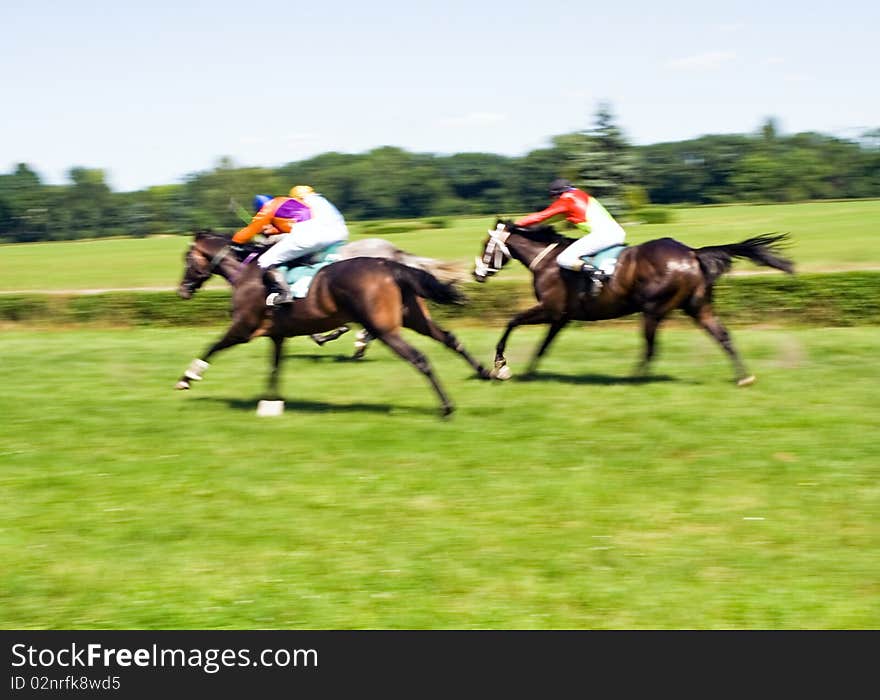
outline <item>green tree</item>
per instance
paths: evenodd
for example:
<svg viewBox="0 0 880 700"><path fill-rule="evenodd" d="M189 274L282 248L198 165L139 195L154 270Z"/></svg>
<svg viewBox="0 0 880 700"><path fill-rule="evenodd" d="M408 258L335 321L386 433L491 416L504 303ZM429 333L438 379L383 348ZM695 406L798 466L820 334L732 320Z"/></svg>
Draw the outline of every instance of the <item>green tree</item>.
<svg viewBox="0 0 880 700"><path fill-rule="evenodd" d="M7 175L0 176L0 196L5 202L8 209L5 236L10 240L22 242L44 240L49 236L49 188L42 183L39 175L24 163L18 163L14 171Z"/></svg>
<svg viewBox="0 0 880 700"><path fill-rule="evenodd" d="M574 175L568 172L568 150L563 146L564 138L557 137L550 148L538 149L514 160L512 164L514 179L512 190L514 197L514 210L520 212L537 210L546 206L548 201L548 185L552 180L562 176L575 180Z"/></svg>
<svg viewBox="0 0 880 700"><path fill-rule="evenodd" d="M576 183L592 195L597 197L609 211L618 215L624 213L626 204L624 195L626 187L637 182L637 169L638 161L632 148L617 125L609 103L603 102L598 106L593 127L583 134L584 139L574 147L580 148L571 155L576 175Z"/></svg>
<svg viewBox="0 0 880 700"><path fill-rule="evenodd" d="M84 238L111 235L114 231L109 230L111 206L111 190L105 182L104 170L75 167L67 173L72 185L64 189L62 200L63 211L59 217L59 229L51 232L50 238Z"/></svg>

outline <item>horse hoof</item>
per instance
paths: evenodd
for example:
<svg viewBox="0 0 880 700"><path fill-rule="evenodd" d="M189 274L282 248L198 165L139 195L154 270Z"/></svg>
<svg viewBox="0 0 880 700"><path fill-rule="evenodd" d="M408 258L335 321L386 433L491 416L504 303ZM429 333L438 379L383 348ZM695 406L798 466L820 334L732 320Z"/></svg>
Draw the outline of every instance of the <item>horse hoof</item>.
<svg viewBox="0 0 880 700"><path fill-rule="evenodd" d="M503 381L511 379L512 373L508 365L502 365L504 366L497 367L491 372L491 376L495 378Z"/></svg>
<svg viewBox="0 0 880 700"><path fill-rule="evenodd" d="M191 388L191 387L188 381L184 380L181 380L176 384L175 389L180 390L187 390Z"/></svg>
<svg viewBox="0 0 880 700"><path fill-rule="evenodd" d="M753 374L743 378L737 381L737 386L741 387L750 386L755 382L756 378Z"/></svg>
<svg viewBox="0 0 880 700"><path fill-rule="evenodd" d="M444 405L441 410L441 418L447 418L453 413L454 409L453 405Z"/></svg>

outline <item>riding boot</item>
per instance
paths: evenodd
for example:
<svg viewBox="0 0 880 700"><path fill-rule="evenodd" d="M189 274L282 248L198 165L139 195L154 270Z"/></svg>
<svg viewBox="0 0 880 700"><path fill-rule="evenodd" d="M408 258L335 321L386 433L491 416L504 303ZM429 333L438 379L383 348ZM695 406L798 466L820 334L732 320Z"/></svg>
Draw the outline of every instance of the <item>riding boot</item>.
<svg viewBox="0 0 880 700"><path fill-rule="evenodd" d="M594 298L599 296L603 287L602 275L601 271L586 261L580 271L584 277L585 293Z"/></svg>
<svg viewBox="0 0 880 700"><path fill-rule="evenodd" d="M269 291L266 301L266 306L277 306L291 303L293 300L292 292L285 277L284 273L273 266L264 270L264 281Z"/></svg>

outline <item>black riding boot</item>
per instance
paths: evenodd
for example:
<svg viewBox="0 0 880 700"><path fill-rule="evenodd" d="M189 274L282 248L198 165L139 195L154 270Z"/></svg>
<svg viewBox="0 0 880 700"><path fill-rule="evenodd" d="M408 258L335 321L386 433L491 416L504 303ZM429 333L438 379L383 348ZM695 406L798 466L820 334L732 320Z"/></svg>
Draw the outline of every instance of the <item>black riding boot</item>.
<svg viewBox="0 0 880 700"><path fill-rule="evenodd" d="M588 295L594 298L600 294L603 287L603 275L601 271L586 261L581 269L581 273L584 277L585 290Z"/></svg>
<svg viewBox="0 0 880 700"><path fill-rule="evenodd" d="M269 293L266 299L266 306L277 306L293 302L293 295L285 277L284 273L273 266L264 270L264 282L268 289Z"/></svg>

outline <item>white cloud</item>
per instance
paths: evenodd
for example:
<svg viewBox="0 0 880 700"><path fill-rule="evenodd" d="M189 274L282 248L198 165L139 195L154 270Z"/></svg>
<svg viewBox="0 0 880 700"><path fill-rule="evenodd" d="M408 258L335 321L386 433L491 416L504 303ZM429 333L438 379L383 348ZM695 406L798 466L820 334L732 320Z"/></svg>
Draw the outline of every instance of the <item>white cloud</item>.
<svg viewBox="0 0 880 700"><path fill-rule="evenodd" d="M670 60L666 63L666 67L675 70L712 70L718 68L723 64L731 61L736 58L736 53L729 51L713 51Z"/></svg>
<svg viewBox="0 0 880 700"><path fill-rule="evenodd" d="M445 126L460 127L487 127L495 125L506 120L507 116L502 114L489 112L473 112L461 116L453 117L443 120L442 124Z"/></svg>

